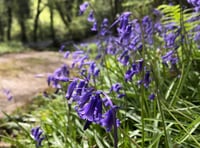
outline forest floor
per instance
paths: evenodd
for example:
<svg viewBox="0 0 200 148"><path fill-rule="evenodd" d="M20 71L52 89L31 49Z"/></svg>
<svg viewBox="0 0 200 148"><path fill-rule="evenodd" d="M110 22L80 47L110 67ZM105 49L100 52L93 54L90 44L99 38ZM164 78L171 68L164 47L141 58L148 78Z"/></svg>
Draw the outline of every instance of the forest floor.
<svg viewBox="0 0 200 148"><path fill-rule="evenodd" d="M34 96L38 95L38 94L43 92L44 90L48 88L47 81L46 81L48 74L53 72L53 71L64 63L69 64L70 64L70 60L67 60L63 58L62 54L55 52L46 51L42 52L28 51L30 52L5 54L0 56L0 118L4 117L4 115L1 111L5 112L9 114L16 110L18 108L23 106L32 100ZM3 92L4 88L10 90L11 94L13 95L13 99L9 102L6 96Z"/></svg>

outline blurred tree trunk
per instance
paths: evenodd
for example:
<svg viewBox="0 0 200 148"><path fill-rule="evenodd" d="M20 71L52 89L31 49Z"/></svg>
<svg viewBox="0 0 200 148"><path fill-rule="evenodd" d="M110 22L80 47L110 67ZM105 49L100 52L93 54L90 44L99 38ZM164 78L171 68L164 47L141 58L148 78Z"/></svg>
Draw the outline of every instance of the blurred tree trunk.
<svg viewBox="0 0 200 148"><path fill-rule="evenodd" d="M24 43L26 43L28 40L26 33L26 27L24 19L19 19L19 23L21 30L21 41Z"/></svg>
<svg viewBox="0 0 200 148"><path fill-rule="evenodd" d="M65 16L66 16L62 9L62 7L59 2L55 2L56 9L58 12L62 20L66 27L69 27L69 21L68 23L69 17L67 20Z"/></svg>
<svg viewBox="0 0 200 148"><path fill-rule="evenodd" d="M0 41L4 41L4 23L2 18L4 18L0 16Z"/></svg>
<svg viewBox="0 0 200 148"><path fill-rule="evenodd" d="M36 42L37 42L37 35L38 25L39 17L44 8L43 6L42 10L40 7L42 0L38 0L37 2L37 6L36 15L34 21L33 35L33 41Z"/></svg>
<svg viewBox="0 0 200 148"><path fill-rule="evenodd" d="M56 46L57 46L56 36L55 36L54 21L54 5L53 1L49 0L49 5L50 19L50 26L51 38L53 42L53 45Z"/></svg>
<svg viewBox="0 0 200 148"><path fill-rule="evenodd" d="M122 12L122 0L114 0L114 13L115 17L114 15L115 18L117 14Z"/></svg>
<svg viewBox="0 0 200 148"><path fill-rule="evenodd" d="M11 40L11 36L12 24L12 2L14 1L10 0L6 0L5 3L6 1L7 11L7 40L10 41Z"/></svg>
<svg viewBox="0 0 200 148"><path fill-rule="evenodd" d="M16 15L21 31L20 33L21 37L21 41L25 43L25 42L29 41L28 40L26 25L26 21L29 17L30 18L31 11L30 8L30 0L14 0L13 9L15 11L14 14Z"/></svg>

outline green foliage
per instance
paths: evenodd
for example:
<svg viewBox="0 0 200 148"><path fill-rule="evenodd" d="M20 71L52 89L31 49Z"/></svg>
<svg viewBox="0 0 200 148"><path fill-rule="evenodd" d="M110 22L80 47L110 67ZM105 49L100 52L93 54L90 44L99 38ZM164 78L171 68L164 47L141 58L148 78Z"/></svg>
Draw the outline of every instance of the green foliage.
<svg viewBox="0 0 200 148"><path fill-rule="evenodd" d="M188 41L188 31L195 27L198 21L191 23L187 22L192 14L189 9L182 11L179 6L174 6L162 5L158 8L165 16L162 21L166 24L174 22L178 26L182 27L181 34L186 38L180 43L180 47L175 50L180 58L174 73L167 67L163 63L161 58L168 49L160 49L160 51L155 50L156 45L163 42L158 39L154 46L146 46L144 41L143 49L134 53L129 61L131 65L138 59L143 59L145 62L144 68L151 70L153 80L148 88L142 85L135 84L143 78L145 74L144 70L136 76L134 76L132 81L124 81L124 75L129 68L118 62L116 56L112 56L108 54L103 56L103 60L96 63L101 67L101 73L94 84L96 90L102 90L108 93L112 85L118 82L122 84L125 97L121 99L117 98L117 94L113 93L109 93L112 100L115 105L119 106L119 111L117 115L121 122L118 132L118 139L119 137L118 147L128 148L143 147L155 148L166 147L174 147L195 148L200 147L199 129L200 121L200 106L199 99L200 95L199 91L200 79L199 67L200 59L200 53L193 41ZM75 105L64 97L67 89L68 83L64 83L63 86L64 91L60 91L58 95L50 94L49 98L40 97L36 98L40 101L34 108L34 112L32 108L27 116L23 114L21 121L17 121L11 117L7 116L10 120L8 126L13 124L21 129L17 133L17 138L13 139L6 136L1 136L4 140L9 142L18 147L34 147L34 141L30 134L31 127L40 126L44 132L45 138L43 143L43 147L81 147L113 147L113 132L107 133L97 125L93 124L85 132L83 129L85 123L78 116L74 109ZM85 51L91 53L93 58L96 57L98 46L93 43L85 47ZM147 98L151 93L155 93L155 99L151 100ZM106 42L101 42L101 49L106 48ZM77 28L80 22L72 21ZM23 123L29 123L24 125Z"/></svg>
<svg viewBox="0 0 200 148"><path fill-rule="evenodd" d="M23 46L21 42L13 41L11 42L6 42L0 43L0 54L10 53L17 52L27 51L31 49L28 48Z"/></svg>

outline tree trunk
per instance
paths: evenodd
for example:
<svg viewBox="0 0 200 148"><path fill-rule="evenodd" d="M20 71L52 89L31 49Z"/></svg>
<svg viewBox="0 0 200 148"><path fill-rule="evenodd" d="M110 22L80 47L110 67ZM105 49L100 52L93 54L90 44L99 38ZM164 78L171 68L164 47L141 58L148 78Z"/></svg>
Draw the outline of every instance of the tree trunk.
<svg viewBox="0 0 200 148"><path fill-rule="evenodd" d="M4 24L1 16L0 18L0 41L4 41Z"/></svg>
<svg viewBox="0 0 200 148"><path fill-rule="evenodd" d="M65 16L66 16L62 10L62 9L59 3L57 2L55 2L55 5L58 12L63 22L68 29L69 25L68 19L69 20L68 18L66 21Z"/></svg>
<svg viewBox="0 0 200 148"><path fill-rule="evenodd" d="M10 41L11 40L11 36L12 24L12 10L11 3L9 3L7 7L7 15L8 19L7 17L7 24L8 26L7 31L7 40ZM9 2L10 2L10 1L9 0Z"/></svg>
<svg viewBox="0 0 200 148"><path fill-rule="evenodd" d="M38 0L37 4L37 8L36 15L34 20L34 24L33 35L33 41L36 42L37 42L37 35L38 25L39 17L41 12L40 8L41 0Z"/></svg>
<svg viewBox="0 0 200 148"><path fill-rule="evenodd" d="M26 26L24 20L25 19L21 19L20 18L19 23L21 30L21 40L24 44L25 43L28 41L26 33Z"/></svg>
<svg viewBox="0 0 200 148"><path fill-rule="evenodd" d="M51 38L53 42L53 44L57 44L56 41L55 35L54 24L54 12L52 11L54 11L52 6L52 2L49 7L50 17L50 26Z"/></svg>

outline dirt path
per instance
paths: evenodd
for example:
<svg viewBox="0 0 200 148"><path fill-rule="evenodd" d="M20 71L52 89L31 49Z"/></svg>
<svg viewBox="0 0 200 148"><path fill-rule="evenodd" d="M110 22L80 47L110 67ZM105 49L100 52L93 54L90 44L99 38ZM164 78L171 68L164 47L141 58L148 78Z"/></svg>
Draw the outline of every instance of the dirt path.
<svg viewBox="0 0 200 148"><path fill-rule="evenodd" d="M1 111L6 111L4 112L10 113L16 109L16 107L19 107L25 104L29 101L37 94L42 92L48 87L47 84L46 80L48 73L52 73L53 71L64 63L69 64L69 61L66 61L60 53L56 52L48 52L44 51L46 52L30 52L14 54L9 54L1 56L0 57L0 117L4 117ZM10 101L9 102L3 92L3 88L8 89L9 89L14 97L14 99ZM37 74L41 74L43 77L39 78L35 78Z"/></svg>

